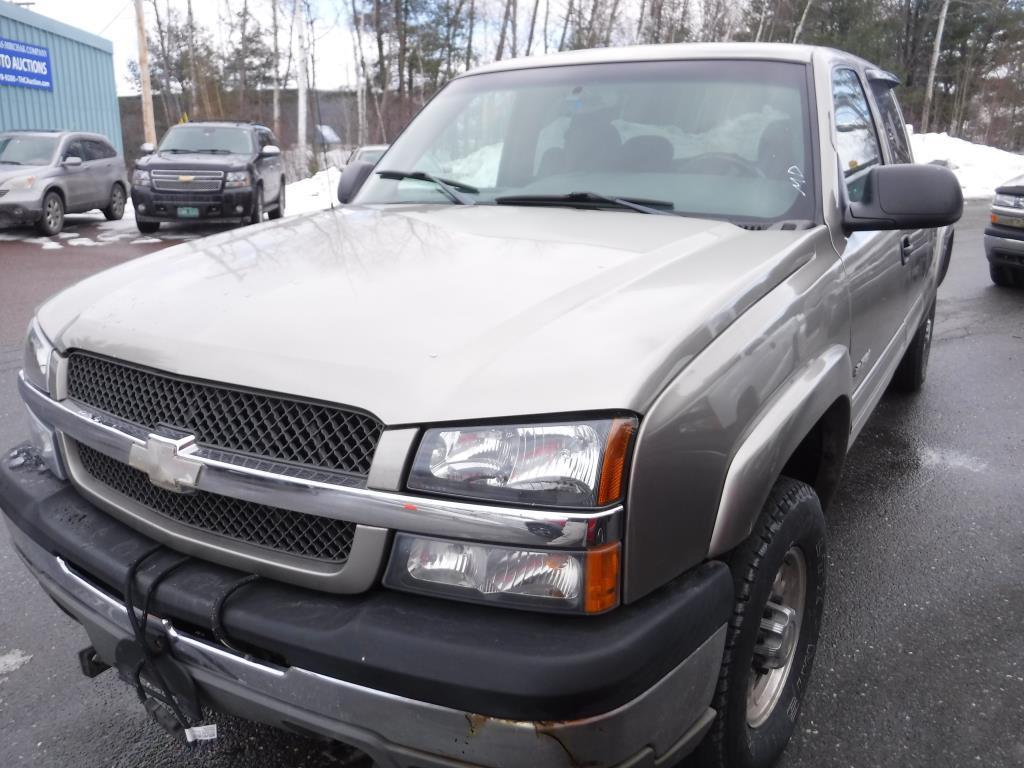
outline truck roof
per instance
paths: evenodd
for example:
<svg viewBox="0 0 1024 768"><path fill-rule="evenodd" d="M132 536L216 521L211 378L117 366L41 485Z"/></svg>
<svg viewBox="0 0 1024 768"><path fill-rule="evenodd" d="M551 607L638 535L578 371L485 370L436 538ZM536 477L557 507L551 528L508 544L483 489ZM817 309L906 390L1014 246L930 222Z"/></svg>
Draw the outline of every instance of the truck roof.
<svg viewBox="0 0 1024 768"><path fill-rule="evenodd" d="M734 59L767 60L802 63L809 63L816 52L822 52L829 58L853 61L869 66L870 64L848 53L825 47L779 43L680 43L601 48L569 51L500 61L471 70L463 76L500 71L571 65L652 61L715 59Z"/></svg>

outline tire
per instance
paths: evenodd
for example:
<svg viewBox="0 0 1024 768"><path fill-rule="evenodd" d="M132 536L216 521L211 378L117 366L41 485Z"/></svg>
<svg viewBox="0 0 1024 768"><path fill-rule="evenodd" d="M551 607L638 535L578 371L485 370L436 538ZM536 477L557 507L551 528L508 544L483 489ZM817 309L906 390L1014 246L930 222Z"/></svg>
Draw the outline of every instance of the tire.
<svg viewBox="0 0 1024 768"><path fill-rule="evenodd" d="M955 231L950 230L944 247L937 280L937 285L941 286L945 279L950 265L955 235Z"/></svg>
<svg viewBox="0 0 1024 768"><path fill-rule="evenodd" d="M264 207L263 190L263 186L257 186L256 193L254 200L249 223L252 224L259 224L263 219Z"/></svg>
<svg viewBox="0 0 1024 768"><path fill-rule="evenodd" d="M998 286L1008 288L1018 287L1019 283L1016 275L1008 268L990 264L990 276L993 283Z"/></svg>
<svg viewBox="0 0 1024 768"><path fill-rule="evenodd" d="M44 236L53 236L62 231L64 220L64 203L60 194L52 190L44 195L42 206L42 216L36 224L37 231Z"/></svg>
<svg viewBox="0 0 1024 768"><path fill-rule="evenodd" d="M734 612L728 627L723 661L713 702L717 715L695 755L695 762L702 768L769 768L779 758L792 735L813 664L825 598L825 525L820 503L813 489L805 483L782 477L773 488L750 536L728 557L735 588ZM775 604L794 610L795 619L788 618L790 630L783 632L773 668L768 669L761 621L769 616L769 599L775 597ZM752 674L758 688L748 690Z"/></svg>
<svg viewBox="0 0 1024 768"><path fill-rule="evenodd" d="M897 390L908 393L915 393L921 390L926 379L934 326L935 304L934 299L931 308L918 328L909 347L906 351L893 377L892 386Z"/></svg>
<svg viewBox="0 0 1024 768"><path fill-rule="evenodd" d="M284 216L286 200L285 184L285 180L283 177L280 182L281 185L278 199L276 207L268 213L268 218L272 220L280 219Z"/></svg>
<svg viewBox="0 0 1024 768"><path fill-rule="evenodd" d="M136 226L140 233L149 234L157 232L160 227L160 221L146 221L136 220Z"/></svg>
<svg viewBox="0 0 1024 768"><path fill-rule="evenodd" d="M111 196L108 206L102 210L106 219L112 221L122 219L127 201L127 197L124 188L119 184L114 184L111 191Z"/></svg>

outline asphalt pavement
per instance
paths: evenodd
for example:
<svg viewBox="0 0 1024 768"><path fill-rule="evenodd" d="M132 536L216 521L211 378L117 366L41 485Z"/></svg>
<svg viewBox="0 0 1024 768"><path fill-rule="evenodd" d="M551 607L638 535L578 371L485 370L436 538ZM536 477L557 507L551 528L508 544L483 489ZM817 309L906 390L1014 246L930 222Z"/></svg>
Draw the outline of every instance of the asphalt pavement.
<svg viewBox="0 0 1024 768"><path fill-rule="evenodd" d="M782 764L783 768L1024 766L1024 473L1020 469L1024 437L1024 292L996 288L989 282L982 244L986 207L972 203L958 227L951 269L940 291L929 379L920 396L886 395L847 459L842 485L827 518L829 537L828 602L809 696ZM220 718L220 739L191 751L174 743L144 714L133 693L109 672L91 681L80 676L75 653L87 644L83 631L54 607L14 555L4 530L0 540L0 766L100 766L277 767L364 765L359 757L343 746L311 741L254 724ZM93 272L174 242L176 231L145 239L92 217L72 231L102 246L74 245L75 238L56 239L59 249L30 238L0 239L0 445L12 445L26 436L26 421L15 392L14 375L20 364L22 335L33 308L49 294Z"/></svg>

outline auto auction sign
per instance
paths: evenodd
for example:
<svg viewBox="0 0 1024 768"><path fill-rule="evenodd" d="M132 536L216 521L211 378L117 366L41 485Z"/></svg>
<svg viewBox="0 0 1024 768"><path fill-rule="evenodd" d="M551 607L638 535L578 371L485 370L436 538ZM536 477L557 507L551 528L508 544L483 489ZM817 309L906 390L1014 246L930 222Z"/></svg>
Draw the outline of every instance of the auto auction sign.
<svg viewBox="0 0 1024 768"><path fill-rule="evenodd" d="M49 90L53 90L52 70L48 49L21 42L0 37L0 85Z"/></svg>

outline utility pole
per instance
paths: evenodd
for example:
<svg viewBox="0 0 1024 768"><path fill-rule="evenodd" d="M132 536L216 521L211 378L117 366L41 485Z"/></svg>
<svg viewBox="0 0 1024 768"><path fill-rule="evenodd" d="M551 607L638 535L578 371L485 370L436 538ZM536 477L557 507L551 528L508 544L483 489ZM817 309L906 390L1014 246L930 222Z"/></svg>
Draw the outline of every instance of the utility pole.
<svg viewBox="0 0 1024 768"><path fill-rule="evenodd" d="M942 39L950 0L944 0L940 12L929 69L920 128L920 133L927 133L929 128L931 107L934 87L934 83L938 61L940 55Z"/></svg>
<svg viewBox="0 0 1024 768"><path fill-rule="evenodd" d="M134 0L136 16L138 40L140 74L142 94L143 121L145 141L152 144L156 144L156 137L148 58L148 47L146 35L142 0Z"/></svg>
<svg viewBox="0 0 1024 768"><path fill-rule="evenodd" d="M304 168L308 165L306 132L307 124L308 71L307 67L308 57L306 34L306 18L304 4L304 0L296 0L295 9L297 20L299 49L298 84L297 146Z"/></svg>
<svg viewBox="0 0 1024 768"><path fill-rule="evenodd" d="M191 119L198 119L200 110L197 93L198 85L198 79L195 55L194 32L195 27L192 6L192 0L187 0L188 45L188 51L190 72L189 77L190 81L191 99Z"/></svg>
<svg viewBox="0 0 1024 768"><path fill-rule="evenodd" d="M278 0L271 0L272 10L273 54L273 99L272 103L273 119L273 128L275 136L280 140L281 133L280 94L280 58L279 43Z"/></svg>

